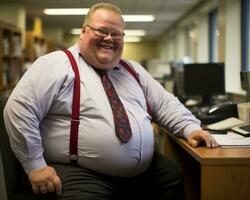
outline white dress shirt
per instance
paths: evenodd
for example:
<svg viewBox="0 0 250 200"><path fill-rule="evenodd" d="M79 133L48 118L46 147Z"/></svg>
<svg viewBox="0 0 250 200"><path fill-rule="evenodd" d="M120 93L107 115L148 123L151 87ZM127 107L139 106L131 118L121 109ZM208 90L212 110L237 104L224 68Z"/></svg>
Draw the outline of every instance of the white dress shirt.
<svg viewBox="0 0 250 200"><path fill-rule="evenodd" d="M133 76L125 69L119 65L108 72L111 80L125 108L131 125L132 137L127 143L121 143L115 133L113 114L107 97L98 74L92 67L88 65L80 55L78 44L69 49L75 58L78 65L81 82L80 119L78 142L78 165L106 174L114 176L135 176L145 171L150 164L154 149L154 137L149 114L147 112L145 97L147 99L152 109L154 119L159 125L164 127L174 134L182 132L185 138L194 130L200 130L200 123L173 95L168 92L141 66L137 62L129 61L138 74L141 83L141 87ZM47 166L48 162L70 163L69 156L69 143L74 75L71 65L65 53L60 50L41 57L36 60L21 79L9 98L4 111L5 124L9 135L12 149L28 174L32 170Z"/></svg>

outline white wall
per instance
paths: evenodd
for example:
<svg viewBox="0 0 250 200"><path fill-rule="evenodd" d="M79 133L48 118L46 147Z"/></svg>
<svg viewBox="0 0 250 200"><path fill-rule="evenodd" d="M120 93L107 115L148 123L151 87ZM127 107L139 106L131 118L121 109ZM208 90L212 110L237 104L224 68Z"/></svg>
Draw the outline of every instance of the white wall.
<svg viewBox="0 0 250 200"><path fill-rule="evenodd" d="M207 13L201 13L197 15L197 52L197 62L208 62L209 58L209 50L208 33L208 18Z"/></svg>
<svg viewBox="0 0 250 200"><path fill-rule="evenodd" d="M173 36L170 36L167 42L167 49L168 57L168 61L171 61L177 58L176 50L177 48L176 42L177 38L176 40L176 35L171 35Z"/></svg>
<svg viewBox="0 0 250 200"><path fill-rule="evenodd" d="M175 60L177 57L176 51L177 49L177 42L176 31L174 30L170 30L172 31L167 34L162 36L161 40L159 41L158 42L158 46L157 46L159 50L159 59L168 62Z"/></svg>
<svg viewBox="0 0 250 200"><path fill-rule="evenodd" d="M169 57L167 46L167 44L166 46L168 39L167 41L167 37L164 37L164 35L160 43L157 44L157 48L159 49L159 58L163 60L167 61Z"/></svg>
<svg viewBox="0 0 250 200"><path fill-rule="evenodd" d="M182 27L178 27L177 32L177 58L179 59L184 57L185 55L186 57L186 40L184 39L186 39L185 35L186 37L185 29Z"/></svg>
<svg viewBox="0 0 250 200"><path fill-rule="evenodd" d="M241 8L240 1L231 0L227 0L226 2L225 0L225 46L226 46L225 50L225 54L226 76L226 91L228 92L240 94L244 94L245 93L241 88L240 78L241 62L241 12L240 14Z"/></svg>

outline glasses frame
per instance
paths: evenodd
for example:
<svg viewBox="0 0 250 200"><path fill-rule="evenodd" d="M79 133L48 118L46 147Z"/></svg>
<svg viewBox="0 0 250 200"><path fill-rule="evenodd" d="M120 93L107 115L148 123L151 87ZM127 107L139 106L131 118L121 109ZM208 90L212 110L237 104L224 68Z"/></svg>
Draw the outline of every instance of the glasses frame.
<svg viewBox="0 0 250 200"><path fill-rule="evenodd" d="M85 27L89 27L94 33L96 36L104 38L108 36L109 35L111 36L113 40L122 40L124 37L125 33L123 32L109 31L103 28L96 28L92 26L88 25L85 25Z"/></svg>

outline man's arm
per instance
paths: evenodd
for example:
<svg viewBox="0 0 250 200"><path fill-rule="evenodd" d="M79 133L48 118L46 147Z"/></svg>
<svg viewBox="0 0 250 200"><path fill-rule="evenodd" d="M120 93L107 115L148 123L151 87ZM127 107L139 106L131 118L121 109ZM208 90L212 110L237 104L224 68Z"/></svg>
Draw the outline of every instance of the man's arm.
<svg viewBox="0 0 250 200"><path fill-rule="evenodd" d="M65 65L65 63L58 63L58 69L60 66L60 73L57 70L57 66L50 63L44 58L38 59L24 75L10 96L4 110L4 118L6 127L10 140L11 147L19 161L20 161L30 180L34 193L40 193L42 194L56 191L57 195L61 193L61 182L54 169L48 166L43 156L43 150L42 139L40 133L40 123L49 110L58 93L65 78L65 77L59 75L66 68L61 67Z"/></svg>
<svg viewBox="0 0 250 200"><path fill-rule="evenodd" d="M139 75L140 81L145 95L148 101L153 112L154 121L159 125L166 128L170 132L173 134L176 134L185 138L191 146L195 147L204 144L210 148L216 147L218 146L215 140L212 135L208 132L201 129L200 125L200 121L196 118L193 115L176 97L167 91L143 68L138 64L134 62L131 62Z"/></svg>

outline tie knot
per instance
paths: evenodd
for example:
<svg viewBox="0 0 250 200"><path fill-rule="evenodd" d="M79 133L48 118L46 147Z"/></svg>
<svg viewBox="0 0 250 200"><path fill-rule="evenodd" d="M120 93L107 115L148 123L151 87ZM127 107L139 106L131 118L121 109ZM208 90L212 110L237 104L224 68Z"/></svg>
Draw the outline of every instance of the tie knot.
<svg viewBox="0 0 250 200"><path fill-rule="evenodd" d="M95 70L100 76L104 76L107 75L107 70L105 70L95 69Z"/></svg>

